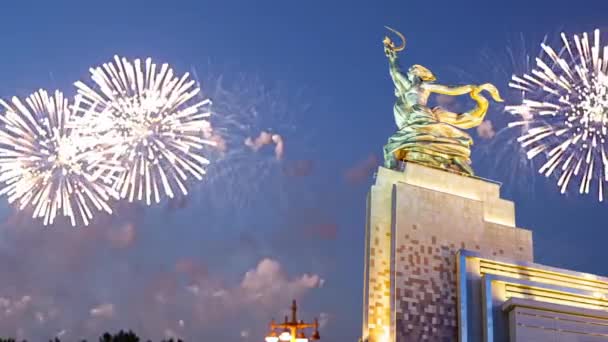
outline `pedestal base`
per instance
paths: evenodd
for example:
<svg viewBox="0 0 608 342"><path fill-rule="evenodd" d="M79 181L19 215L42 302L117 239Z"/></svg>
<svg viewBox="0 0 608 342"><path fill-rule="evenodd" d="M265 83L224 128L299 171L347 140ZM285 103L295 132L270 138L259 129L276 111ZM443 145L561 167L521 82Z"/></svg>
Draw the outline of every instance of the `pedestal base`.
<svg viewBox="0 0 608 342"><path fill-rule="evenodd" d="M371 342L406 341L455 341L457 337L458 318L457 307L456 254L461 249L476 251L489 256L499 256L524 261L533 261L532 235L530 231L515 227L515 215L513 203L500 198L499 184L472 177L463 176L410 163L402 172L380 168L369 195L366 232L365 275L363 336Z"/></svg>

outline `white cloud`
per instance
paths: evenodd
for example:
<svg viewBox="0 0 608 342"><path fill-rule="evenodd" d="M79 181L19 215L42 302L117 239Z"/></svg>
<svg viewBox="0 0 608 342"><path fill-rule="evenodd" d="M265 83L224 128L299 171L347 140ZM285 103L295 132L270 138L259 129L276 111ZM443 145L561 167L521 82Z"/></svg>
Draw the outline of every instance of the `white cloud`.
<svg viewBox="0 0 608 342"><path fill-rule="evenodd" d="M114 305L110 303L106 303L98 306L90 310L90 315L94 317L107 318L112 318L114 315Z"/></svg>
<svg viewBox="0 0 608 342"><path fill-rule="evenodd" d="M131 262L125 262L123 257L112 259L111 249L115 244L108 240L107 230L87 228L87 230L69 231L55 230L42 237L40 231L24 232L10 237L16 248L9 251L0 248L0 277L7 281L0 282L0 330L12 337L22 336L28 340L47 340L58 334L63 334L65 338L84 338L96 340L102 331L133 327L140 336L154 340L166 333L189 340L230 319L244 319L243 330L257 336L259 327L264 328L264 322L290 303L292 298L299 299L324 283L318 274L290 274L278 260L265 258L235 279L223 274L210 274L200 261L190 260L168 269L142 272ZM111 277L102 272L109 270L114 273L122 268L135 271L132 277ZM101 297L107 300L88 307L83 303L94 303ZM118 226L129 232L129 225ZM130 237L113 241L131 241Z"/></svg>
<svg viewBox="0 0 608 342"><path fill-rule="evenodd" d="M246 273L241 283L241 287L245 294L251 297L273 300L278 296L287 296L298 297L308 290L321 287L323 284L323 279L317 275L304 274L293 279L289 279L278 261L270 259L264 259L258 263L256 268L251 270Z"/></svg>

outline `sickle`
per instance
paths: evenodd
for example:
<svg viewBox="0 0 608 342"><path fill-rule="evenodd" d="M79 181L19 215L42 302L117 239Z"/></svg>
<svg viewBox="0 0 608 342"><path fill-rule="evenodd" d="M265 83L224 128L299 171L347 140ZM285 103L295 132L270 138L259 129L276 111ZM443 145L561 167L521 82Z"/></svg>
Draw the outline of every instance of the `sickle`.
<svg viewBox="0 0 608 342"><path fill-rule="evenodd" d="M405 50L404 49L406 44L406 40L403 34L402 34L398 31L390 27L386 26L384 27L397 35L401 40L402 42L400 46L394 48L393 50L397 52Z"/></svg>

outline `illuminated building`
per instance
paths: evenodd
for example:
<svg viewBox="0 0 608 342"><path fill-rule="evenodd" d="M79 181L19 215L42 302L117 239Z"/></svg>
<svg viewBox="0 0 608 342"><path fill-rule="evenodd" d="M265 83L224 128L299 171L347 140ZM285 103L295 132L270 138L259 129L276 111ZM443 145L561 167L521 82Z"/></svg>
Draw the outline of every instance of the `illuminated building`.
<svg viewBox="0 0 608 342"><path fill-rule="evenodd" d="M500 184L479 178L462 176L409 163L402 172L380 168L369 194L366 232L363 326L362 337L369 342L450 341L608 341L608 279L533 263L532 232L515 226L515 205L511 202L500 198Z"/></svg>

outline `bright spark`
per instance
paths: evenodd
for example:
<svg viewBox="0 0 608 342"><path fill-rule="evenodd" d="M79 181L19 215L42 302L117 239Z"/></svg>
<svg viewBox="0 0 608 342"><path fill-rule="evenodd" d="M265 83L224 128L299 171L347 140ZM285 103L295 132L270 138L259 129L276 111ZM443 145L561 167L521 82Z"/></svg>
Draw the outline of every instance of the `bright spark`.
<svg viewBox="0 0 608 342"><path fill-rule="evenodd" d="M108 178L97 167L101 156L96 147L97 143L92 139L86 139L75 127L77 118L69 107L68 100L57 90L52 97L45 90L39 90L25 99L25 104L18 97L13 97L10 103L0 100L0 104L4 107L0 120L0 179L3 184L0 194L7 196L10 203L16 202L20 209L33 208L32 218L42 218L44 225L52 224L58 214L68 217L73 226L82 223L87 226L93 216L93 210L112 212L108 202L113 194L110 187Z"/></svg>
<svg viewBox="0 0 608 342"><path fill-rule="evenodd" d="M575 35L571 41L562 33L562 47L558 52L548 45L542 44L543 56L536 59L536 68L529 73L519 77L514 75L509 86L522 92L524 99L520 105L506 106L506 110L523 118L513 125L524 125L528 128L518 140L527 150L530 159L543 154L547 160L538 171L548 177L554 173L559 176L558 184L562 193L566 192L571 182L577 182L580 194L588 194L592 185L597 184L599 201L603 201L603 184L608 181L608 158L606 154L608 127L608 46L600 46L600 31L595 29L592 42L587 33Z"/></svg>
<svg viewBox="0 0 608 342"><path fill-rule="evenodd" d="M187 73L180 77L175 76L173 70L166 64L158 66L148 58L143 62L137 59L132 62L115 55L113 63L108 63L90 70L94 88L80 81L75 83L78 90L77 109L87 121L91 134L101 140L120 167L111 169L114 179L113 189L122 197L131 201L144 200L148 206L154 201L158 203L164 195L173 198L177 190L186 196L189 175L200 181L205 173L205 167L209 162L203 155L205 145L213 145L211 125L207 119L210 115L210 99L198 100L199 88Z"/></svg>

